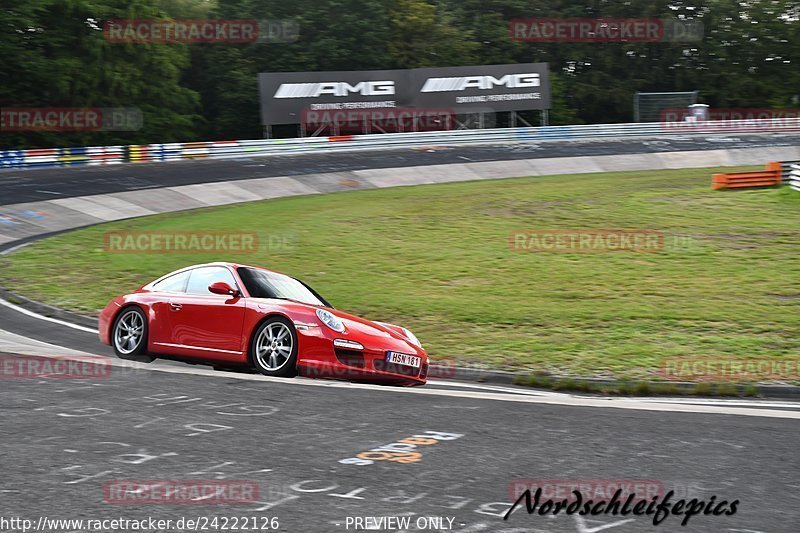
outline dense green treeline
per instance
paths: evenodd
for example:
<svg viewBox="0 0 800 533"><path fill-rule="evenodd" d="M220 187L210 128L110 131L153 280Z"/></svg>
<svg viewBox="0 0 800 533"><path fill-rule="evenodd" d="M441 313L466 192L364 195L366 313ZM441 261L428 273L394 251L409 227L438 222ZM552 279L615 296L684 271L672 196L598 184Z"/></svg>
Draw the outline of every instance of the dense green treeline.
<svg viewBox="0 0 800 533"><path fill-rule="evenodd" d="M800 93L800 3L796 0L713 0L697 5L683 1L646 0L577 2L569 0L236 0L0 0L0 107L137 107L144 113L144 127L137 131L69 132L0 132L0 147L74 146L261 137L256 73L268 71L346 70L547 61L551 65L555 97L550 123L624 122L632 120L632 95L637 91L700 91L701 101L716 107L797 107ZM547 44L512 42L508 30L509 20L532 17L684 18L703 22L703 41L683 43L569 43ZM297 24L300 36L296 41L234 44L151 44L108 42L102 29L106 20L171 18L176 19L220 18L225 19L289 20Z"/></svg>

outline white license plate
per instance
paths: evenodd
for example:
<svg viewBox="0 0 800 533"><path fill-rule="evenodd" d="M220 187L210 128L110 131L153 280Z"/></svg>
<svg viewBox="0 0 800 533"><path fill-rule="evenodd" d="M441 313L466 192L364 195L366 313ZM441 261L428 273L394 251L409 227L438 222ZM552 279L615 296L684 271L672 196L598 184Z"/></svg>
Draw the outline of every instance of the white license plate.
<svg viewBox="0 0 800 533"><path fill-rule="evenodd" d="M392 363L417 368L419 368L421 364L421 358L416 356L409 355L396 352L387 352L386 360L388 363Z"/></svg>

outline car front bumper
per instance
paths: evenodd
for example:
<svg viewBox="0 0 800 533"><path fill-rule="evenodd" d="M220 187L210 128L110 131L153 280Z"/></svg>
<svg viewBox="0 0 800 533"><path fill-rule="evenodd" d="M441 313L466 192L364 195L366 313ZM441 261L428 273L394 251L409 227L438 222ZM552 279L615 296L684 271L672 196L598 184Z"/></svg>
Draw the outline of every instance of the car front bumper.
<svg viewBox="0 0 800 533"><path fill-rule="evenodd" d="M298 330L299 338L299 348L298 367L300 375L307 377L378 383L388 383L412 386L426 384L428 369L428 357L424 350L392 337L363 339L359 338L352 339L322 327L312 327L305 330ZM421 361L419 367L388 363L385 358L390 351L397 352L419 357ZM334 346L334 341L338 338L354 341L362 345L363 349Z"/></svg>

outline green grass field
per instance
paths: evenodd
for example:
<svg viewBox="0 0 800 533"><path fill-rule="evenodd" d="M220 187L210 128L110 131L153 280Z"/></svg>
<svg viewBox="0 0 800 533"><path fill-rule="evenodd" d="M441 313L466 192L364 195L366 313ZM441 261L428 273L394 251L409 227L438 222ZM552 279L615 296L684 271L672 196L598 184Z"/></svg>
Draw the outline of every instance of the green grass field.
<svg viewBox="0 0 800 533"><path fill-rule="evenodd" d="M194 263L219 260L240 261L269 267L304 279L339 308L377 320L404 324L417 334L433 358L453 357L465 363L480 362L495 368L530 369L573 375L644 377L654 374L664 356L771 359L800 357L800 195L786 188L742 191L711 191L710 176L716 169L685 170L540 177L358 191L276 200L148 217L97 226L44 240L0 259L0 284L28 297L87 314L95 314L112 296L132 290L164 273ZM128 255L104 252L104 233L110 230L256 230L266 244L256 255L199 254ZM652 229L665 233L664 250L658 253L521 253L510 250L509 235L515 230Z"/></svg>

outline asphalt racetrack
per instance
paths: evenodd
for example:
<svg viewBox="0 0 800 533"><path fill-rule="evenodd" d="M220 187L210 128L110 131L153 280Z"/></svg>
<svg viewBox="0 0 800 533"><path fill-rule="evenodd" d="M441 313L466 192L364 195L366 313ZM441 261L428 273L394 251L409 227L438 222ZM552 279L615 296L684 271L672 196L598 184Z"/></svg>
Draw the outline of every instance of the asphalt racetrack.
<svg viewBox="0 0 800 533"><path fill-rule="evenodd" d="M0 170L0 183L3 193L0 197L0 205L136 190L222 181L229 181L281 176L299 176L306 174L431 165L544 158L614 155L681 151L792 146L800 145L800 133L742 133L701 136L666 136L659 138L633 138L585 140L549 140L490 146L440 147L434 146L425 148L259 157L241 159L180 161L165 163L144 163L88 167Z"/></svg>
<svg viewBox="0 0 800 533"><path fill-rule="evenodd" d="M4 379L0 393L3 411L0 433L4 469L0 489L4 515L33 519L145 519L149 517L174 520L205 517L278 517L278 531L320 533L362 530L355 527L357 517L412 518L409 529L375 529L386 531L454 531L465 533L697 531L701 532L795 532L798 521L798 405L788 403L699 400L623 400L573 396L504 387L439 382L413 389L358 385L301 378L287 381L175 362L156 362L142 370L113 366L101 379ZM676 498L741 502L735 516L693 516L685 529L680 526L681 517L669 516L656 528L650 516L528 516L523 506L504 520L518 485L547 482L621 483L661 493L674 489ZM109 500L109 487L122 480L211 480L216 483L245 482L258 486L258 497L244 503L161 505ZM28 352L55 355L73 349L106 356L110 349L98 344L92 332L25 315L5 305L0 306L0 323L15 334L52 343L33 346ZM375 448L404 448L398 441L432 435L436 443L417 446L420 455L415 462L388 461Z"/></svg>
<svg viewBox="0 0 800 533"><path fill-rule="evenodd" d="M66 325L5 304L0 305L0 359L23 354L41 363L61 354L94 354L114 363L103 376L87 379L30 378L0 380L0 506L2 517L31 520L38 531L89 531L85 524L46 528L52 519L170 519L173 523L147 531L233 530L218 520L247 520L251 530L320 533L347 531L453 531L461 533L564 533L627 532L796 533L800 522L799 404L787 402L701 399L626 399L571 395L492 385L432 380L426 387L406 389L303 379L283 380L168 361L132 366L113 357L90 328ZM798 144L799 135L761 136L714 136L702 141L678 138L584 142L533 143L503 146L351 153L223 161L206 161L1 172L2 204L203 182L374 168L526 158ZM524 505L504 519L520 487L547 486L562 489L574 485L598 489L619 486L657 496L674 491L673 500L738 501L737 512L730 516L696 515L681 527L682 516L668 516L656 527L651 516L527 515ZM243 484L256 490L247 501L220 503L201 499L186 503L143 502L113 489L140 482ZM23 531L19 526L0 523L0 531ZM180 519L197 521L192 528Z"/></svg>

